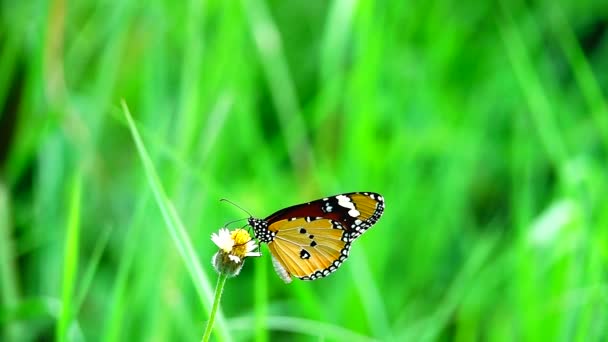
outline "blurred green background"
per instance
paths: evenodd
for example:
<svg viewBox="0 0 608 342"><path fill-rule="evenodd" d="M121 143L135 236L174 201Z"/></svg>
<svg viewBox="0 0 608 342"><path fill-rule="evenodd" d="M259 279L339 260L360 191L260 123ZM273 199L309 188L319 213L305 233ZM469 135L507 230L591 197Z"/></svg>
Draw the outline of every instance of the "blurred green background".
<svg viewBox="0 0 608 342"><path fill-rule="evenodd" d="M380 222L354 243L349 260L330 278L286 285L274 274L266 245L261 258L247 260L241 275L228 281L213 339L243 341L470 340L603 341L608 340L608 105L608 4L604 1L378 1L117 1L37 1L1 1L0 16L0 340L137 341L197 341L203 334L216 277L209 261L217 249L209 237L225 223L247 215L217 200L228 197L260 218L286 206L342 192L377 191L386 198L386 211ZM138 151L121 103L122 99L132 114L143 143Z"/></svg>

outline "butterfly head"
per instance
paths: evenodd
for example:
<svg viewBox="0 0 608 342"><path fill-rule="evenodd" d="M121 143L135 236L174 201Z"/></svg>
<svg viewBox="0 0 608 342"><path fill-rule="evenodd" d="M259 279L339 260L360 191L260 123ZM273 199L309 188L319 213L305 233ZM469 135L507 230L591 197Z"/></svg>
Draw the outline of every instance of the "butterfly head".
<svg viewBox="0 0 608 342"><path fill-rule="evenodd" d="M248 220L249 225L253 228L255 236L258 239L262 242L268 243L273 241L276 232L271 232L268 228L268 222L263 219L258 219L251 216Z"/></svg>

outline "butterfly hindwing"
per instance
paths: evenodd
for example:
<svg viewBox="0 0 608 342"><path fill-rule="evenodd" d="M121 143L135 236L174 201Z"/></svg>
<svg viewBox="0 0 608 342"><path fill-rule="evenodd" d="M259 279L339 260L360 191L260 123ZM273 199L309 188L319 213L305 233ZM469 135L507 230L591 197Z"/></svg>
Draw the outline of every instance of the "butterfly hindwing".
<svg viewBox="0 0 608 342"><path fill-rule="evenodd" d="M350 245L350 239L349 234L340 223L329 219L308 217L275 222L269 226L269 230L276 233L272 242L268 244L270 250L273 256L288 274L306 280L311 280L325 276L336 270L348 256Z"/></svg>

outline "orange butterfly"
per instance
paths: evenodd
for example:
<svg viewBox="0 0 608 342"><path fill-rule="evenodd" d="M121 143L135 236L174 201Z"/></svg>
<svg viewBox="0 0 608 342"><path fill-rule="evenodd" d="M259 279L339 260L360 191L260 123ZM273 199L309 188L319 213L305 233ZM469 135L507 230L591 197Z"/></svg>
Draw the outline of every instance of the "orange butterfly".
<svg viewBox="0 0 608 342"><path fill-rule="evenodd" d="M371 192L352 192L324 198L307 203L297 205L280 210L264 219L249 217L248 222L253 228L256 238L263 242L268 244L272 257L274 267L280 277L287 283L291 282L293 276L306 280L312 280L327 276L339 268L348 256L352 242L378 221L384 210L384 200L381 195Z"/></svg>

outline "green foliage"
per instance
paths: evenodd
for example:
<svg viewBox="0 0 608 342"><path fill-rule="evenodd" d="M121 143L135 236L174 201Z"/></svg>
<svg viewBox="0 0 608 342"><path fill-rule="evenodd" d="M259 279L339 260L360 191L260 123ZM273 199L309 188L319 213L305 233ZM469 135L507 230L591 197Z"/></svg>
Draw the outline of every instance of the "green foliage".
<svg viewBox="0 0 608 342"><path fill-rule="evenodd" d="M216 278L209 260L217 250L209 235L244 213L217 200L228 197L260 218L286 206L345 191L376 191L386 198L386 211L380 222L354 243L350 258L338 272L323 280L285 284L273 273L267 248L261 258L249 258L240 275L227 281L212 340L566 340L599 341L608 339L608 114L608 25L603 1L522 2L505 0L485 3L435 2L267 1L2 1L0 4L0 341L60 339L69 341L200 340L207 322Z"/></svg>

